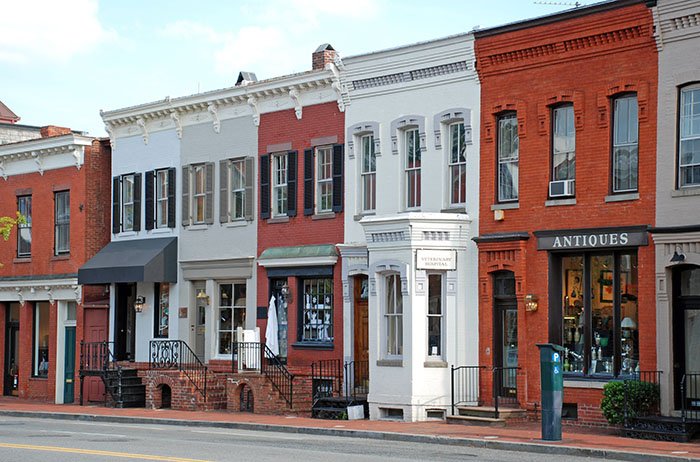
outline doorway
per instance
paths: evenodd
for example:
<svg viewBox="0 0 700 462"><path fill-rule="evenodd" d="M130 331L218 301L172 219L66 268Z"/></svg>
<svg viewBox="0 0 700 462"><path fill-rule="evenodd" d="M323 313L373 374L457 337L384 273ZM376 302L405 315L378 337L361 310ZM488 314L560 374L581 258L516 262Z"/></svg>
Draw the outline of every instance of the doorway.
<svg viewBox="0 0 700 462"><path fill-rule="evenodd" d="M694 266L682 266L673 269L673 348L674 358L673 362L674 402L676 409L680 409L682 405L681 383L685 374L700 374L700 357L697 353L700 349L700 267ZM700 409L700 397L689 396L686 403L686 408ZM697 391L697 385L693 383L689 388ZM694 375L693 380L700 376Z"/></svg>
<svg viewBox="0 0 700 462"><path fill-rule="evenodd" d="M64 359L64 390L63 403L66 404L73 403L75 392L74 388L75 370L75 359L76 353L75 349L76 343L76 326L65 326L64 348L65 352Z"/></svg>
<svg viewBox="0 0 700 462"><path fill-rule="evenodd" d="M496 392L498 397L517 398L517 376L518 356L518 332L517 327L518 321L517 304L514 273L509 271L501 271L494 274L493 278L494 308L494 366L496 370L494 377L496 381Z"/></svg>
<svg viewBox="0 0 700 462"><path fill-rule="evenodd" d="M279 354L278 357L283 363L286 363L288 351L288 315L287 311L288 303L287 296L284 292L283 287L289 287L287 284L287 278L275 278L270 280L270 294L275 297L277 310Z"/></svg>
<svg viewBox="0 0 700 462"><path fill-rule="evenodd" d="M20 303L9 303L8 306L6 320L6 330L5 335L6 343L5 348L4 381L3 394L7 396L18 396L19 376L19 330L20 324L19 319L20 307Z"/></svg>
<svg viewBox="0 0 700 462"><path fill-rule="evenodd" d="M198 294L206 294L206 285L204 281L200 281L193 283L194 295L194 305L195 309L194 314L194 322L192 326L194 333L194 351L196 356L203 362L205 361L206 347L206 325L208 297L204 296L197 297Z"/></svg>
<svg viewBox="0 0 700 462"><path fill-rule="evenodd" d="M108 337L108 322L109 314L108 309L102 308L85 308L83 313L84 319L84 338L86 343L106 342ZM99 402L104 401L104 395L105 393L104 384L101 378L96 376L85 376L84 381L85 399L89 402Z"/></svg>
<svg viewBox="0 0 700 462"><path fill-rule="evenodd" d="M369 296L368 277L365 275L354 276L353 284L354 288L353 302L354 310L353 326L354 330L353 350L354 358L354 365L353 369L355 390L368 390L369 374L368 362L369 358L368 351L369 347L368 330L368 294Z"/></svg>
<svg viewBox="0 0 700 462"><path fill-rule="evenodd" d="M119 360L135 361L135 344L136 324L134 304L136 296L136 283L117 283L116 288L115 313L115 358Z"/></svg>

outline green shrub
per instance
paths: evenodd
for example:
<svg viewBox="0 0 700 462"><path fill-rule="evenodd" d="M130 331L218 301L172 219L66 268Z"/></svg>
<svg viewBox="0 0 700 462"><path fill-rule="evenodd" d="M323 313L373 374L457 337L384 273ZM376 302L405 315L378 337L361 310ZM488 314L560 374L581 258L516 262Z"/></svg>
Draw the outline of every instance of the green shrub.
<svg viewBox="0 0 700 462"><path fill-rule="evenodd" d="M616 381L607 383L604 387L603 392L603 398L601 404L602 413L609 423L614 425L623 423L625 415L625 393L627 396L628 407L627 410L628 417L634 417L646 415L659 404L659 385L653 383L638 381Z"/></svg>

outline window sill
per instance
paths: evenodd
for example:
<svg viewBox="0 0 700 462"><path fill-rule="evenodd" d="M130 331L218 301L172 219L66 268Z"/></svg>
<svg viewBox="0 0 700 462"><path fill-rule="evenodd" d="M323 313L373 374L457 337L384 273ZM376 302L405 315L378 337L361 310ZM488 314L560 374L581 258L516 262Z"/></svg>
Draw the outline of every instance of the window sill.
<svg viewBox="0 0 700 462"><path fill-rule="evenodd" d="M31 376L30 379L30 381L47 381L48 379L48 377L46 376Z"/></svg>
<svg viewBox="0 0 700 462"><path fill-rule="evenodd" d="M506 210L519 209L519 202L510 202L506 203L501 203L493 204L491 205L491 209L492 211L501 210Z"/></svg>
<svg viewBox="0 0 700 462"><path fill-rule="evenodd" d="M268 224L285 223L289 222L290 219L289 216L277 216L279 217L274 217L266 220Z"/></svg>
<svg viewBox="0 0 700 462"><path fill-rule="evenodd" d="M466 205L455 205L444 209L441 209L440 213L449 213L466 214L467 212Z"/></svg>
<svg viewBox="0 0 700 462"><path fill-rule="evenodd" d="M291 346L296 349L303 349L324 350L333 350L335 345L331 342L306 342L302 341L298 342L292 344Z"/></svg>
<svg viewBox="0 0 700 462"><path fill-rule="evenodd" d="M432 359L424 362L424 367L427 368L447 368L448 366L447 362L443 360L439 359Z"/></svg>
<svg viewBox="0 0 700 462"><path fill-rule="evenodd" d="M123 232L116 233L118 237L127 237L136 236L138 233L135 231L123 231Z"/></svg>
<svg viewBox="0 0 700 462"><path fill-rule="evenodd" d="M173 229L171 228L156 228L149 231L150 234L171 234L173 231Z"/></svg>
<svg viewBox="0 0 700 462"><path fill-rule="evenodd" d="M592 379L581 377L565 377L563 381L563 387L566 388L591 389L600 389L602 390L609 380L602 380L598 378Z"/></svg>
<svg viewBox="0 0 700 462"><path fill-rule="evenodd" d="M359 214L354 215L353 218L354 221L359 221L363 218L369 216L374 216L376 213L372 211L367 211L369 212L363 212Z"/></svg>
<svg viewBox="0 0 700 462"><path fill-rule="evenodd" d="M312 220L320 220L331 219L335 218L336 214L333 212L323 212L321 213L312 215Z"/></svg>
<svg viewBox="0 0 700 462"><path fill-rule="evenodd" d="M609 195L605 197L605 203L614 202L619 202L626 201L639 200L640 196L638 192L636 193L622 193Z"/></svg>
<svg viewBox="0 0 700 462"><path fill-rule="evenodd" d="M565 206L576 205L576 198L569 198L565 199L550 199L545 201L545 207L558 206Z"/></svg>
<svg viewBox="0 0 700 462"><path fill-rule="evenodd" d="M32 261L31 255L27 257L17 257L13 259L13 263L19 263L17 264L26 263L31 263Z"/></svg>
<svg viewBox="0 0 700 462"><path fill-rule="evenodd" d="M68 260L70 259L70 255L68 252L67 254L63 254L57 255L52 256L50 260L53 261L63 261Z"/></svg>
<svg viewBox="0 0 700 462"><path fill-rule="evenodd" d="M230 228L244 227L251 223L252 223L252 221L248 221L244 219L239 219L241 220L238 220L227 222L223 224L225 227Z"/></svg>
<svg viewBox="0 0 700 462"><path fill-rule="evenodd" d="M191 225L186 227L187 230L190 231L199 231L206 230L208 229L208 225L204 224L194 224L196 225Z"/></svg>
<svg viewBox="0 0 700 462"><path fill-rule="evenodd" d="M676 190L672 190L670 193L671 197L677 197L696 196L700 196L700 187L686 187L688 188L683 188Z"/></svg>
<svg viewBox="0 0 700 462"><path fill-rule="evenodd" d="M403 367L403 360L401 359L380 359L382 360L377 360L376 365L379 367Z"/></svg>

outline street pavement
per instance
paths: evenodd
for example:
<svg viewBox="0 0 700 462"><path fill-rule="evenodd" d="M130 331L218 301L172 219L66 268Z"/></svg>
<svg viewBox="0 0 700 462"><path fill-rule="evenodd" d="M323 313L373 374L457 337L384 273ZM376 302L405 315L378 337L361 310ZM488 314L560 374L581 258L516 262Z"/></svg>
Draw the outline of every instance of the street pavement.
<svg viewBox="0 0 700 462"><path fill-rule="evenodd" d="M66 425L71 422L85 427L116 424L116 429L137 424L146 427L172 428L173 435L178 435L178 427L194 428L200 431L237 433L248 431L270 435L272 440L281 441L293 437L303 441L320 441L322 437L344 438L351 442L360 437L363 447L372 448L356 454L348 450L339 452L341 459L322 452L335 446L323 444L317 450L303 456L303 460L346 460L378 454L385 460L389 455L380 449L394 446L395 451L409 444L427 448L425 453L418 451L412 460L455 460L448 458L454 456L461 460L540 460L544 454L573 461L577 457L588 460L673 461L700 461L700 438L688 443L660 442L622 438L615 429L595 429L565 426L562 442L545 442L541 440L540 423L534 422L509 424L506 428L497 428L461 425L449 425L439 421L409 423L393 421L332 421L289 416L277 416L219 411L190 411L139 409L115 409L98 406L57 405L6 397L0 399L0 423L6 424L12 417L21 417L24 425L30 428L44 428L46 421L60 420L59 424ZM27 454L5 453L5 450L33 453L43 451L0 446L0 461L21 460L63 460L57 457L68 457L64 460L100 460L78 458L75 453L57 453L45 458L26 459ZM257 448L261 436L241 440L241 449L228 449L229 459L205 458L203 460L233 460L248 443ZM482 458L490 456L474 453L478 448L519 454L517 459L498 458L494 459ZM200 459L203 453L182 452L172 457ZM121 451L108 445L106 435L100 446L115 452ZM5 435L13 425L0 425L0 435ZM34 445L42 445L40 436L33 436ZM428 459L420 459L426 454L444 454L444 458L431 455ZM125 442L129 450L137 444L130 440ZM0 439L3 444L27 444ZM68 437L55 436L58 441L68 441ZM288 455L276 460L291 460ZM357 447L357 443L348 443L349 447ZM467 451L451 453L451 449ZM197 447L197 443L184 446ZM171 454L163 451L159 456ZM169 460L165 459L145 459L141 460ZM113 431L121 435L124 431Z"/></svg>

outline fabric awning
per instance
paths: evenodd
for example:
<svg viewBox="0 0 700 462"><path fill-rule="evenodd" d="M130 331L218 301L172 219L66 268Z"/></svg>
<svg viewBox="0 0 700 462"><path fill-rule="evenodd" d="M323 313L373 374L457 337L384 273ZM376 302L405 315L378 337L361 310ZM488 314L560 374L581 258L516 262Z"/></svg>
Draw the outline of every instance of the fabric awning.
<svg viewBox="0 0 700 462"><path fill-rule="evenodd" d="M126 282L177 282L177 238L173 237L162 238L115 241L111 242L80 268L78 272L78 284L102 284Z"/></svg>
<svg viewBox="0 0 700 462"><path fill-rule="evenodd" d="M258 260L258 264L263 267L302 266L325 265L333 265L337 262L338 254L335 245L329 244L324 244L320 245L310 245L266 248L261 254Z"/></svg>

